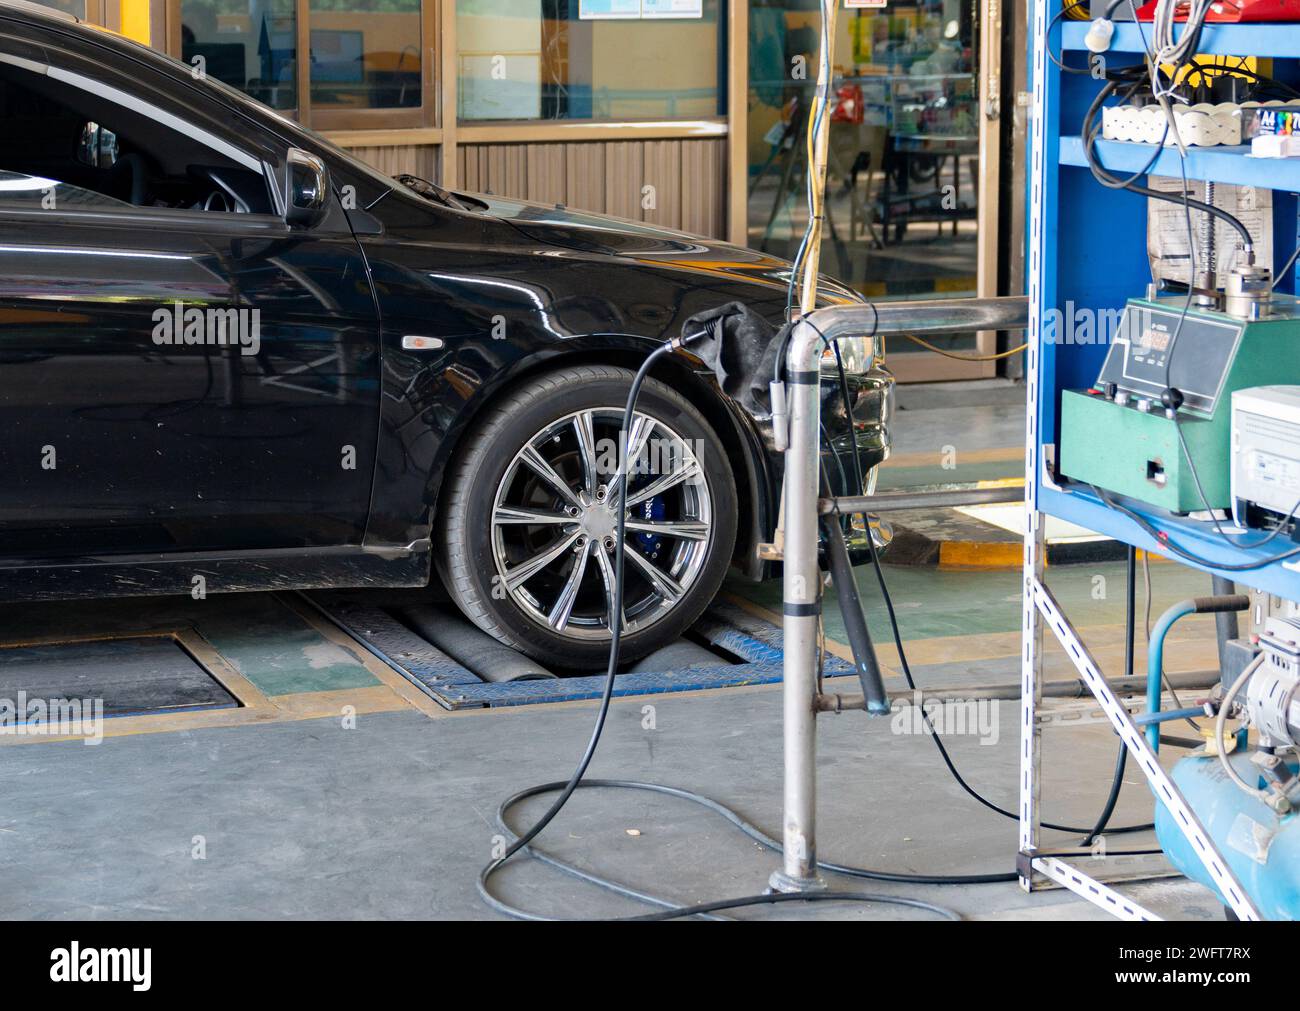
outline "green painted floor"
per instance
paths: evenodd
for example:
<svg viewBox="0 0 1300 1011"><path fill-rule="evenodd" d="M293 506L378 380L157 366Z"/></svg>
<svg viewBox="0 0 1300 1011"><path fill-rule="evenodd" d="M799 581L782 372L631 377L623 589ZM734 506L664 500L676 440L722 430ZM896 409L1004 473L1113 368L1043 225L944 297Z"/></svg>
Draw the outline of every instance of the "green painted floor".
<svg viewBox="0 0 1300 1011"><path fill-rule="evenodd" d="M68 640L111 637L151 630L170 631L192 628L216 648L235 669L267 696L376 686L380 683L358 660L314 629L273 593L215 595L199 601L188 598L135 598L79 603L74 610L61 603L10 605L0 610L3 641Z"/></svg>
<svg viewBox="0 0 1300 1011"><path fill-rule="evenodd" d="M1021 620L1021 573L1017 570L943 570L936 567L883 566L904 640L1019 631ZM1078 627L1120 624L1124 621L1125 562L1064 566L1048 570L1047 584ZM1158 562L1150 565L1152 588L1151 614L1153 620L1170 605L1186 597L1209 594L1209 577L1181 566ZM873 570L868 565L855 570L869 625L879 638L888 634L888 618ZM781 609L781 583L776 579L757 585L731 581L726 590L779 614ZM827 591L824 613L826 635L841 642L847 641L833 587ZM1139 566L1137 600L1139 617L1145 607L1141 571Z"/></svg>

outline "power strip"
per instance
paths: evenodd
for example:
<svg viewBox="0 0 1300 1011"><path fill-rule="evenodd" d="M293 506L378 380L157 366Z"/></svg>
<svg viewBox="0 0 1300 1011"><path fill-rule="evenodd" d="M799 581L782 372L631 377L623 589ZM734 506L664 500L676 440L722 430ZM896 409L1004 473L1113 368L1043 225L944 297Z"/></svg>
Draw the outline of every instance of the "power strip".
<svg viewBox="0 0 1300 1011"><path fill-rule="evenodd" d="M1257 109L1272 108L1300 111L1300 100L1280 101L1212 104L1204 103L1188 106L1172 106L1178 131L1184 144L1190 147L1239 146L1250 141L1245 124ZM1103 110L1103 139L1159 145L1163 136L1165 146L1176 146L1173 129L1166 131L1167 119L1163 108L1157 102L1139 107L1127 105L1108 107Z"/></svg>

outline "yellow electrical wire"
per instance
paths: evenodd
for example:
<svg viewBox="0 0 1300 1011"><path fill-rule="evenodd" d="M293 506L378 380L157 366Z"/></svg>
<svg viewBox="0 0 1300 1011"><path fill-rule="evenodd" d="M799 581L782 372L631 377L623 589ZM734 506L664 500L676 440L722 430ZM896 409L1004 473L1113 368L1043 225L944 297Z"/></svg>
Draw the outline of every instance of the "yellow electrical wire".
<svg viewBox="0 0 1300 1011"><path fill-rule="evenodd" d="M813 263L810 271L806 262L794 265L803 272L800 295L800 313L807 314L815 308L824 208L825 175L817 170L824 165L824 158L818 159L818 131L816 127L822 117L829 114L829 92L834 82L833 47L827 47L827 53L819 53L818 86L814 91L809 110L806 134L806 156L808 161L810 216L805 237L807 245L805 255ZM835 0L820 0L824 31L833 34L836 10ZM829 140L830 122L825 122L825 135ZM825 75L825 92L820 86L823 71ZM826 66L820 65L823 58Z"/></svg>
<svg viewBox="0 0 1300 1011"><path fill-rule="evenodd" d="M1065 20L1082 21L1087 21L1091 19L1090 3L1086 0L1074 0L1074 2L1068 2L1063 5L1063 12Z"/></svg>
<svg viewBox="0 0 1300 1011"><path fill-rule="evenodd" d="M960 361L979 362L994 361L1009 357L1024 351L1028 346L1027 342L1006 351L988 355L968 355L942 349L912 334L903 334L905 338L934 353Z"/></svg>
<svg viewBox="0 0 1300 1011"><path fill-rule="evenodd" d="M1019 353L1028 347L1028 342L1007 351L989 355L966 355L941 349L911 334L904 334L906 338L930 351L948 358L969 362L996 361ZM809 127L806 133L806 150L811 174L815 175L815 169L817 164L815 143L816 137L813 125L817 120L819 112L818 105L829 104L826 98L815 93L809 116ZM823 214L823 185L813 185L812 190L812 216L809 227L819 224ZM1065 4L1066 16L1087 21L1090 16L1087 12L1088 0L1074 0ZM886 359L888 354L884 335L880 335L881 347L880 360ZM820 244L820 230L818 226L817 243ZM828 75L828 87L834 76ZM825 15L825 0L823 0L823 14Z"/></svg>

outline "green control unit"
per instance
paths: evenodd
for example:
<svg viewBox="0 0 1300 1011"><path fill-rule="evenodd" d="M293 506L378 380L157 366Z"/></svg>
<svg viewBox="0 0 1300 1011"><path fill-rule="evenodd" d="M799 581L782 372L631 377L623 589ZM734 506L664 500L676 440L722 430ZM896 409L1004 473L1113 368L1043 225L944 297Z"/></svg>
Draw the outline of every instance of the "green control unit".
<svg viewBox="0 0 1300 1011"><path fill-rule="evenodd" d="M1059 471L1063 476L1179 514L1230 505L1230 456L1231 392L1261 385L1300 384L1300 299L1275 294L1260 318L1249 320L1194 305L1185 315L1186 295L1151 300L1135 299L1128 302L1095 385L1090 390L1066 390L1061 397ZM1195 467L1195 477L1179 442L1179 427ZM1199 476L1204 502L1194 479Z"/></svg>

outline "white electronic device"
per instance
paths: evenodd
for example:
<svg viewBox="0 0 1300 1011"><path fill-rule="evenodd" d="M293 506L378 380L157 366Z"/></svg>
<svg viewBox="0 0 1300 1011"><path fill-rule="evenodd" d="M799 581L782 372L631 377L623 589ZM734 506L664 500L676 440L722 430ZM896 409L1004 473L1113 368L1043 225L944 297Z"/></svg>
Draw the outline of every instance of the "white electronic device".
<svg viewBox="0 0 1300 1011"><path fill-rule="evenodd" d="M1262 510L1284 517L1292 514L1300 500L1300 386L1264 386L1233 391L1231 402L1231 494L1237 519L1250 525L1255 511Z"/></svg>

